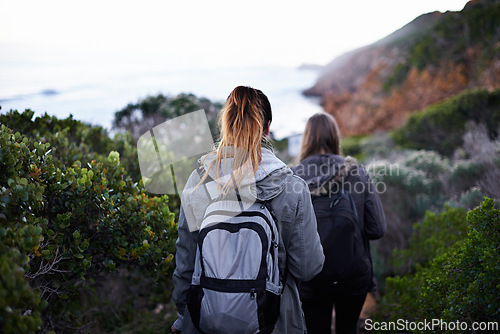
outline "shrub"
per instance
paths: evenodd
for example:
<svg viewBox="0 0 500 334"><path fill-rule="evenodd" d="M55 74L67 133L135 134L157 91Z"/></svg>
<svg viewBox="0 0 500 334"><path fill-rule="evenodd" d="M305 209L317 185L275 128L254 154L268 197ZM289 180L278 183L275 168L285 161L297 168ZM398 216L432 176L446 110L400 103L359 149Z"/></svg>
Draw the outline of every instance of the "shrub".
<svg viewBox="0 0 500 334"><path fill-rule="evenodd" d="M74 119L72 115L64 119L59 119L46 113L39 117L34 118L34 111L28 109L21 113L16 110L12 110L4 115L0 115L0 123L17 132L42 143L51 143L51 156L63 166L71 166L75 161L79 161L84 165L96 159L102 161L106 160L110 151L117 151L120 155L121 164L132 178L137 181L141 178L138 162L136 147L130 135L126 133L122 134L117 134L111 139L106 130L100 126L93 126Z"/></svg>
<svg viewBox="0 0 500 334"><path fill-rule="evenodd" d="M458 240L462 240L465 236L467 231L466 216L466 210L460 207L455 208L445 205L445 210L438 214L428 211L426 213L423 221L414 225L412 235L409 241L410 248L404 249L395 249L393 261L397 273L402 275L414 271L417 264L421 266L425 266L436 256L443 253Z"/></svg>
<svg viewBox="0 0 500 334"><path fill-rule="evenodd" d="M475 164L468 160L453 161L435 152L423 150L417 151L402 151L394 150L387 159L372 161L367 168L379 191L387 223L387 231L383 239L374 242L374 250L377 254L379 272L377 274L380 280L380 288L384 288L384 277L396 274L391 263L394 249L406 249L414 229L414 223L423 219L427 211L435 213L442 211L445 203L453 207L461 206L465 208L470 208L479 204L485 193L478 185L479 176L474 173L479 169L483 169L483 163Z"/></svg>
<svg viewBox="0 0 500 334"><path fill-rule="evenodd" d="M392 210L395 210L398 215L413 221L421 219L427 210L439 210L442 206L445 200L445 196L442 191L444 187L445 176L450 168L449 160L443 158L437 153L430 151L420 150L422 151L412 151L400 152L400 155L392 162L388 160L380 160L371 162L368 169L375 182L383 183L387 189L380 195L384 202L390 201L390 205L386 206Z"/></svg>
<svg viewBox="0 0 500 334"><path fill-rule="evenodd" d="M461 189L466 189L470 188L474 186L481 175L482 170L481 165L479 161L469 160L461 160L456 160L452 167L449 175L452 188Z"/></svg>
<svg viewBox="0 0 500 334"><path fill-rule="evenodd" d="M500 140L491 141L487 134L487 130L484 124L479 125L474 123L468 123L466 126L467 131L463 137L464 143L464 149L472 160L478 165L477 171L476 184L485 192L487 196L494 198L500 198Z"/></svg>
<svg viewBox="0 0 500 334"><path fill-rule="evenodd" d="M500 210L495 208L493 200L486 198L481 205L467 214L467 220L469 228L466 239L462 242L457 244L445 254L437 257L430 266L431 274L426 277L426 283L422 288L419 301L420 313L423 318L438 318L448 321L461 321L470 323L476 321L490 321L499 319L500 313L500 280L498 273L500 266L500 251L498 247L500 243Z"/></svg>
<svg viewBox="0 0 500 334"><path fill-rule="evenodd" d="M489 92L484 89L478 89L467 91L443 102L431 106L424 111L416 112L409 116L404 126L394 131L392 136L396 144L406 148L435 150L440 153L448 156L452 155L456 148L462 146L463 142L463 137L466 131L466 123L472 121L478 124L485 124L490 139L494 139L499 135L498 131L500 126L500 114L498 111L500 107L500 90Z"/></svg>
<svg viewBox="0 0 500 334"><path fill-rule="evenodd" d="M135 104L131 103L122 109L116 112L113 124L114 129L129 131L135 141L146 131L165 121L197 110L204 109L213 137L218 139L217 118L217 114L222 107L222 104L218 102L213 102L206 98L199 98L192 94L180 94L174 97L170 97L161 94L154 96L149 96L139 101Z"/></svg>
<svg viewBox="0 0 500 334"><path fill-rule="evenodd" d="M401 84L407 79L408 73L410 70L410 65L407 63L398 63L394 68L389 76L385 80L383 84L383 90L385 93L389 93L392 87L397 86Z"/></svg>
<svg viewBox="0 0 500 334"><path fill-rule="evenodd" d="M484 194L479 187L472 187L467 190L463 192L457 197L450 200L445 203L452 207L460 207L464 208L468 210L477 207L481 203L484 198Z"/></svg>
<svg viewBox="0 0 500 334"><path fill-rule="evenodd" d="M403 276L388 277L386 281L386 293L381 302L378 315L392 321L403 319L410 321L422 321L426 319L439 319L450 322L460 321L470 323L477 321L490 321L498 319L500 311L500 280L498 270L500 266L498 245L500 244L500 210L494 208L493 201L487 197L480 206L466 214L467 230L464 234L463 210L447 208L445 212L436 216L429 213L422 223L415 226L419 232L413 237L408 250L395 252L400 258L398 263L403 263L405 259L412 262L412 270Z"/></svg>
<svg viewBox="0 0 500 334"><path fill-rule="evenodd" d="M362 152L362 140L367 137L364 135L355 135L357 136L352 136L344 138L342 138L341 143L342 154L346 156L351 156L356 157L357 161L363 160L364 154L364 152Z"/></svg>
<svg viewBox="0 0 500 334"><path fill-rule="evenodd" d="M0 301L0 322L5 333L32 332L40 328L62 332L74 332L85 326L78 299L82 289L90 288L95 281L119 268L138 268L143 275L150 277L165 287L168 283L173 269L173 254L175 250L176 228L173 215L169 210L167 197L149 197L140 183L135 183L128 175L121 163L119 152L111 151L106 159L93 160L85 164L76 161L70 166L52 156L49 143L29 138L2 125L0 131L0 242L1 248L0 265L2 269ZM57 149L62 152L72 149L69 140L60 139ZM54 137L63 137L62 131L54 133Z"/></svg>
<svg viewBox="0 0 500 334"><path fill-rule="evenodd" d="M405 249L394 249L393 256L390 262L396 275L385 279L385 293L381 300L378 315L391 321L399 319L416 320L417 310L417 304L420 288L424 283L421 273L425 269L436 254L442 254L457 241L465 238L466 222L466 213L464 209L458 208L445 207L445 211L439 214L427 212L423 221L418 223L414 224L412 235L409 242L409 247Z"/></svg>

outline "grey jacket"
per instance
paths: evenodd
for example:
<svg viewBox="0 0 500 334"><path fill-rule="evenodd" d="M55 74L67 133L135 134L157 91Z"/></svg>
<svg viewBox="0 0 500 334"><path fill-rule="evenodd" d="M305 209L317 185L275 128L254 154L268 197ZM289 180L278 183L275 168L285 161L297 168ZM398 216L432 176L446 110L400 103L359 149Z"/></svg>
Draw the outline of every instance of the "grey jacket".
<svg viewBox="0 0 500 334"><path fill-rule="evenodd" d="M264 201L269 201L276 215L280 236L279 259L280 270L284 270L287 258L289 273L282 297L280 314L273 333L280 334L307 333L297 287L296 280L306 281L311 279L321 271L324 261L324 255L316 225L316 220L308 188L303 179L293 175L292 171L268 149L262 147L262 160L255 175L255 192L258 199ZM194 266L198 233L193 226L200 226L205 210L209 203L207 194L202 186L196 187L200 180L198 173L194 171L189 178L182 196L181 209L178 226L178 235L176 257L176 267L173 277L174 286L173 299L177 307L179 318L173 325L184 333L198 333L191 321L186 305L186 296L191 282ZM206 170L214 157L210 155L201 159ZM231 172L233 168L223 168L221 174L226 175ZM216 180L215 168L211 168L208 173Z"/></svg>
<svg viewBox="0 0 500 334"><path fill-rule="evenodd" d="M292 168L295 174L305 180L311 191L327 184L333 179L345 190L348 190L356 206L358 217L363 228L365 237L369 240L374 240L379 239L385 234L386 228L386 220L382 205L374 184L365 168L358 164L355 159L331 154L319 154L308 157ZM374 291L376 287L375 275L369 290ZM368 291L359 291L359 293L364 293Z"/></svg>

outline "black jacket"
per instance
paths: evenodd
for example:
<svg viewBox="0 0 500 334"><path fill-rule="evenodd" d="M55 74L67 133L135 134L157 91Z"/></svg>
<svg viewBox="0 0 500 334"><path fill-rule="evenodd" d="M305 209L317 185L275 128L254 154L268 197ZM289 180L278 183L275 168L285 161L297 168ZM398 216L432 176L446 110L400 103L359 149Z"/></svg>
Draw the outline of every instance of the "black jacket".
<svg viewBox="0 0 500 334"><path fill-rule="evenodd" d="M386 230L386 222L384 213L381 202L374 184L365 168L358 164L355 159L349 157L345 158L337 155L329 154L320 154L311 156L302 161L292 169L296 175L304 179L312 192L325 185L333 179L345 190L349 191L356 207L359 221L363 227L365 237L369 240L375 240L381 238L384 234ZM376 283L374 275L374 277L371 285L367 291L359 291L355 293L360 294L376 290Z"/></svg>

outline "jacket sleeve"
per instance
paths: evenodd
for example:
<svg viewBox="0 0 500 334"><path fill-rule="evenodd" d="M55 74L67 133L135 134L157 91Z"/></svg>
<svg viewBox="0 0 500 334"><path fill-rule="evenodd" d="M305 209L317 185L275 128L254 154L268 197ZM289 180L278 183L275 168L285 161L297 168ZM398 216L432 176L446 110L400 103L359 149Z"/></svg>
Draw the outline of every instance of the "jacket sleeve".
<svg viewBox="0 0 500 334"><path fill-rule="evenodd" d="M192 216L188 208L183 208L181 204L178 226L178 238L176 244L176 268L173 275L174 288L172 297L176 305L179 319L173 324L177 329L181 329L184 314L186 307L186 298L191 282L194 267L197 243L197 232L190 232L187 221L186 214Z"/></svg>
<svg viewBox="0 0 500 334"><path fill-rule="evenodd" d="M309 191L305 183L301 180L304 188L298 194L297 205L295 215L295 221L288 245L284 245L287 248L289 273L299 280L304 281L308 281L318 274L322 269L325 259L319 235L317 231L317 222Z"/></svg>
<svg viewBox="0 0 500 334"><path fill-rule="evenodd" d="M366 177L366 187L364 205L364 230L366 235L369 240L374 240L379 239L385 234L386 228L386 222L385 215L383 209L382 204L374 184L371 178L364 168L362 168L362 173L364 173Z"/></svg>

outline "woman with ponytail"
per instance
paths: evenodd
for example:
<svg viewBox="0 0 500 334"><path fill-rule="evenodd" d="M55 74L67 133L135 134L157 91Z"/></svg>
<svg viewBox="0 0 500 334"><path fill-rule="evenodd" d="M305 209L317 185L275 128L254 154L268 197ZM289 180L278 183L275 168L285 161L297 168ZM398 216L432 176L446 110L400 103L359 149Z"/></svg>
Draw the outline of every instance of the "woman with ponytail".
<svg viewBox="0 0 500 334"><path fill-rule="evenodd" d="M278 261L280 272L287 270L278 318L272 333L302 334L307 331L301 307L296 280L308 281L321 271L324 260L323 251L317 231L315 217L307 184L301 178L294 176L291 170L273 154L267 139L272 121L271 105L266 95L259 90L250 87L238 86L232 91L219 115L219 122L221 137L216 149L199 160L200 168L192 173L183 192L178 227L178 234L176 258L176 267L173 277L174 286L173 297L178 313L178 318L171 328L172 333L199 333L195 328L189 311L186 305L193 274L197 249L198 231L211 198L204 184L207 180L215 180L217 185L215 190L217 198L228 196L236 189L238 195L250 201L260 201L269 203L274 213L279 234Z"/></svg>

